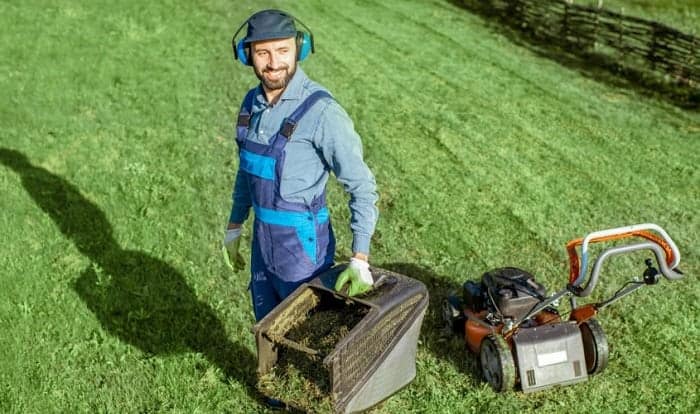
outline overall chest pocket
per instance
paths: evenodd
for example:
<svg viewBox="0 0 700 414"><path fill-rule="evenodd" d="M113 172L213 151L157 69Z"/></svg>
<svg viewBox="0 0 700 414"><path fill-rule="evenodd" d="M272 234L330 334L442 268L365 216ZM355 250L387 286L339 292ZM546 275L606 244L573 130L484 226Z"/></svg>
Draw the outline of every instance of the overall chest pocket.
<svg viewBox="0 0 700 414"><path fill-rule="evenodd" d="M244 171L259 178L269 180L274 180L276 164L277 160L271 157L257 154L244 149L240 151L240 168Z"/></svg>

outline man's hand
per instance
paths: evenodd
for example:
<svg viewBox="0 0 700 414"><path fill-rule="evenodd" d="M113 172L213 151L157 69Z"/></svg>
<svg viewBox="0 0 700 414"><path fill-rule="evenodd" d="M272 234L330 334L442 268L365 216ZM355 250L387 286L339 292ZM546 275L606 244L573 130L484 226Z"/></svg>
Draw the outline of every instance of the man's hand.
<svg viewBox="0 0 700 414"><path fill-rule="evenodd" d="M245 268L245 261L239 251L241 235L241 227L236 228L231 228L226 230L222 251L226 265L233 270L239 271Z"/></svg>
<svg viewBox="0 0 700 414"><path fill-rule="evenodd" d="M347 283L351 283L347 294L350 296L354 296L365 293L371 289L374 283L372 276L369 270L369 265L367 261L355 257L351 258L348 266L338 277L336 281L335 288L336 291L340 291Z"/></svg>

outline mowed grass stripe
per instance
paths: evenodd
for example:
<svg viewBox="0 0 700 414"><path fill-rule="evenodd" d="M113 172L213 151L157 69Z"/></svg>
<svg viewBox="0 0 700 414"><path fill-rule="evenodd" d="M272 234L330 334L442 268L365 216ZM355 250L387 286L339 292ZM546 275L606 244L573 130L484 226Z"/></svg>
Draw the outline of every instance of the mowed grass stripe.
<svg viewBox="0 0 700 414"><path fill-rule="evenodd" d="M560 96L544 93L533 95L542 101L541 104L529 106L535 108L527 113L528 107L519 104L519 102L514 105L507 99L502 99L499 106L505 109L520 106L519 110L506 113L496 113L495 115L500 117L500 121L510 122L519 119L522 121L531 116L536 114L537 110L552 104L552 108L567 109L556 117L563 116L565 118L568 114L570 119L573 115L579 121L581 117L577 110L580 109L580 105L576 105L581 101L585 101L591 94L582 94L581 88L576 88L576 90L572 90L568 97L567 101L562 102L567 95ZM629 148L617 148L621 145L628 145L632 144L638 147L640 143L635 139L602 139L593 141L594 149L601 150L600 145L608 145L610 149L621 149L626 152ZM403 15L399 18L395 20L399 22L407 22L406 27L396 28L392 32L404 33L412 27L419 26L420 20L413 19L408 15ZM440 50L435 44L429 43L430 39L429 32L434 31L431 29L425 34L416 34L415 39L426 39L426 46L423 50L427 53L432 50ZM673 148L677 144L688 142L683 137L676 134L667 133L672 140L670 147ZM567 88L568 84L574 84L570 78L564 78L551 89L556 90L563 88ZM527 66L523 67L520 64L521 71L531 69L529 75L537 75L544 72L539 68L535 69L530 62ZM587 130L590 132L590 127L582 122L577 122L575 131L577 135ZM553 132L560 134L562 127L566 129L568 122L561 123L550 123L550 125L556 127ZM628 114L627 117L635 121L641 121L650 124L657 121L644 117L630 117ZM524 82L511 82L510 85L513 89L518 89L530 82L521 77ZM524 94L524 98L531 99L533 96L532 92L538 91L545 92L541 87L537 87ZM501 72L496 74L501 76L488 76L487 79L499 79L510 78ZM549 70L545 72L547 75L556 75L559 73L567 73L560 70L556 71ZM523 53L516 49L516 59L508 59L506 63L516 62L518 64L517 54L518 55ZM499 69L502 69L509 73L513 72L511 68L499 65ZM466 92L472 92L460 90L455 87L456 81L453 85L458 92L457 95ZM530 126L530 122L518 122L518 125ZM541 141L545 143L549 141L548 137L545 135ZM388 44L394 44L396 39L389 39ZM426 61L434 61L430 55L426 57ZM548 66L552 66L545 60L540 62ZM473 46L482 45L486 42L478 42ZM460 73L453 70L451 71L445 71L445 73ZM507 90L506 91L496 90L499 93L503 92L508 93L513 93ZM585 144L591 140L584 140L580 144ZM457 9L456 12L466 13L463 10ZM446 25L435 26L439 28L445 28ZM665 129L666 125L663 124L658 126ZM477 88L475 93L479 93L481 88ZM465 56L462 61L467 60L468 56ZM469 42L462 42L471 45L473 44ZM613 112L620 112L619 108ZM407 44L413 43L410 39ZM604 148L602 148L603 152L608 151ZM463 111L455 111L459 114ZM570 121L566 118L562 121ZM452 42L456 45L459 42ZM452 101L459 101L457 98ZM498 110L498 106L493 107ZM563 103L567 106L562 107ZM415 10L411 9L415 14ZM447 49L451 48L448 45ZM541 82L536 83L541 85ZM676 132L674 131L666 131L669 132ZM444 37L448 36L443 34ZM545 127L549 125L543 125Z"/></svg>
<svg viewBox="0 0 700 414"><path fill-rule="evenodd" d="M602 167L613 165L617 165L617 163L613 164L614 163L597 163L593 165L593 166L598 174L599 175L605 175L606 171L600 171L599 165L600 166L604 166ZM607 142L605 141L615 143L613 142L619 141L615 139L611 139L607 140L603 139L600 141L604 143ZM633 165L637 165L641 164L638 161L634 160L632 161L637 163ZM600 154L604 157L605 157L604 153L607 152L604 148L603 150L603 154ZM586 142L587 140L582 138L581 142ZM590 179L594 179L595 176L591 177L589 176ZM585 172L586 170L584 167L583 171ZM525 141L529 143L530 140ZM536 134L534 138L537 138ZM420 36L422 37L420 38L426 38L424 37ZM527 125L527 123L523 124ZM598 161L596 160L594 159L594 161Z"/></svg>
<svg viewBox="0 0 700 414"><path fill-rule="evenodd" d="M401 109L393 106L385 108L392 112L399 112L395 116L387 115L386 111L382 113L369 113L366 118L354 119L364 138L366 150L370 162L375 158L380 164L376 170L378 176L387 171L390 165L385 158L374 153L373 150L375 145L385 145L384 142L395 137L393 132L384 132L392 129L396 130L393 125L383 125L380 137L377 130L368 129L367 126L377 122L376 117L387 117L393 122L403 122L402 120L406 118L404 114L400 113ZM395 164L396 169L392 169L388 174L383 174L383 177L391 176L400 177L401 180L410 180L411 162L415 157L409 156L403 156L401 160ZM424 212L426 217L431 210L430 206L433 202L425 197L415 197L415 202L410 205L415 205L415 208ZM407 145L407 140L399 134L397 141L388 143L390 147L394 144L394 148L401 151L403 146ZM380 185L390 191L392 191L392 184L380 180ZM333 50L323 52L326 54L333 54L335 59L342 61L343 57L335 55ZM399 130L410 131L411 127L404 124L399 126ZM345 35L334 30L334 34L341 38ZM403 193L410 196L414 190L404 191ZM364 67L364 62L355 61L360 67ZM413 188L420 188L420 186L413 186ZM344 66L348 63L340 63ZM374 94L380 93L375 90ZM364 91L364 88L357 88ZM336 72L340 68L335 68ZM420 211L417 216L421 215ZM342 89L339 93L343 93ZM359 46L352 46L356 48Z"/></svg>
<svg viewBox="0 0 700 414"><path fill-rule="evenodd" d="M490 62L500 71L491 76L485 76L489 80L494 79L507 84L503 79L517 78L522 82L507 82L509 89L492 89L499 93L511 94L525 85L532 86L531 90L521 95L528 100L535 96L541 104L524 106L519 101L514 104L508 99L502 99L500 107L521 107L513 115L527 116L536 115L538 111L552 103L552 108L567 109L555 115L565 121L572 115L581 119L581 110L594 107L588 103L594 103L597 110L612 115L619 114L628 119L665 129L671 144L681 144L687 141L684 136L668 126L676 128L683 126L683 122L689 127L698 122L698 117L690 115L680 110L654 111L656 116L662 116L666 122L659 123L655 117L632 116L626 111L627 105L611 105L590 93L582 93L582 87L604 89L588 81L589 85L580 85L582 78L567 71L562 71L560 67L545 59L538 60L538 65L533 65L531 53L519 48L505 48L500 44L501 51L491 48L479 57L487 73L491 73L492 65L487 64L491 60L504 55L508 58ZM416 34L415 39L425 39L426 45L421 50L427 53L433 50L443 51L438 46L444 42L429 42L433 36L429 36L430 32L437 32L445 38L450 39L454 36L459 37L444 49L448 49L463 44L469 47L458 62L468 62L470 58L469 51L495 44L492 42L480 41L458 36L466 31L461 26L434 24L427 28L427 33ZM395 21L407 23L401 28L397 28L391 32L405 33L414 27L425 26L420 19L413 18L418 7L403 2L390 9L395 10L403 6L408 11ZM596 145L619 145L619 139L595 141ZM559 129L568 127L566 122L551 124ZM469 15L465 10L456 8L451 12L458 14ZM425 60L431 62L440 60L427 56ZM395 34L389 43L394 43L398 37ZM651 112L654 110L638 106L646 112ZM638 144L635 140L622 140L629 143ZM443 75L458 72L442 71ZM481 88L477 88L473 93L478 93ZM578 123L577 128L586 127ZM446 21L449 17L441 15ZM600 104L607 106L600 109ZM541 92L536 94L531 93L537 91ZM407 44L413 43L410 39ZM560 92L571 92L565 94ZM565 107L560 106L565 103Z"/></svg>
<svg viewBox="0 0 700 414"><path fill-rule="evenodd" d="M418 151L423 154L425 150L429 150L431 148L427 147L429 148L419 148ZM417 115L413 118L419 118L424 117L423 114L419 114L421 115ZM408 157L404 157L404 161L402 162L409 162L405 160L411 158L410 154ZM440 175L440 171L436 171L433 175L438 176ZM401 127L406 130L410 130L410 128L406 128L406 124ZM399 139L403 139L404 141L408 138L410 139L410 137L400 137ZM424 171L429 171L424 168L423 169L419 169L419 170ZM410 118L410 114L408 117L404 116L403 118ZM443 165L442 163L438 162L437 164L439 165ZM428 132L428 136L429 135L430 131L422 131L424 132ZM400 117L403 114L399 114ZM376 70L375 73L377 72ZM433 169L435 168L434 166Z"/></svg>
<svg viewBox="0 0 700 414"><path fill-rule="evenodd" d="M400 134L393 135L389 138L397 138L392 144L397 143L396 148L401 148L401 143L411 142L409 147L414 148L416 152L424 154L426 149L430 149L433 144L431 134L431 128L424 123L420 123L417 127L419 134L399 136ZM394 122L408 122L413 124L420 122L420 118L425 118L426 114L430 114L431 110L424 113L402 113L400 108L396 108L394 104L384 110L381 114L377 114L377 117L382 116L395 120ZM419 157L409 156L402 159L403 162L425 161L427 157ZM404 125L400 130L410 131L417 128L410 128L411 125ZM447 149L447 161L450 161L450 150L446 148L442 148L442 152ZM417 146L413 146L413 144L427 145L427 147ZM436 164L441 165L445 165L439 159ZM382 138L387 138L386 134L382 134ZM391 95L392 91L388 91L387 95ZM422 171L428 171L424 169L418 169ZM399 92L398 89L393 92ZM395 95L394 99L398 98ZM403 96L404 94L398 95Z"/></svg>

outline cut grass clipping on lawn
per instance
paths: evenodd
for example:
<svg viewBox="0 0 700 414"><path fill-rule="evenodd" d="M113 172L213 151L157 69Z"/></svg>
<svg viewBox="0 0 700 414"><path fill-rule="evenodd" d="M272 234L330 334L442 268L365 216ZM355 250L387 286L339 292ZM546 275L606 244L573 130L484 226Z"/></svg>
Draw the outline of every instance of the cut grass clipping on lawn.
<svg viewBox="0 0 700 414"><path fill-rule="evenodd" d="M379 219L370 250L372 265L421 280L432 297L419 337L416 379L372 413L696 412L698 405L700 226L700 115L606 82L546 58L449 0L148 1L0 1L0 176L2 247L0 270L0 413L266 413L256 382L257 360L248 272L230 273L219 255L238 161L233 135L239 105L246 91L259 83L251 69L232 59L231 35L246 18L262 8L282 8L299 18L313 30L316 52L300 64L311 78L328 88L347 111L363 141L363 153L378 182ZM482 380L475 357L465 350L463 339L441 337L440 299L491 269L507 266L523 267L552 292L567 284L566 242L592 231L645 222L661 224L679 246L685 279L644 287L598 316L611 348L607 370L585 382L526 395L520 392L496 393ZM606 262L592 302L608 297L630 278L642 276L646 254ZM342 186L330 179L328 201L337 241L337 262L346 262L351 254L350 216ZM242 255L250 255L251 222L243 228ZM648 17L674 3L654 1ZM676 11L664 14L661 22L676 27Z"/></svg>

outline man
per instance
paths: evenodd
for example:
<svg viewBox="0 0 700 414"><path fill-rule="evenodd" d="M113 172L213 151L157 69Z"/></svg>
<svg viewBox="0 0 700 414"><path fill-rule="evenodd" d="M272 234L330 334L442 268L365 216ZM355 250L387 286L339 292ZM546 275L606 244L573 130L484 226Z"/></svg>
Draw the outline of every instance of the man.
<svg viewBox="0 0 700 414"><path fill-rule="evenodd" d="M313 38L308 32L297 32L293 16L278 10L265 10L254 14L247 21L247 36L237 44L233 43L235 58L252 67L261 84L248 92L241 106L237 127L237 139L240 161L233 192L233 205L224 241L225 258L239 270L245 265L239 252L241 228L252 206L254 213L250 286L256 320L260 320L299 285L331 267L335 251L335 241L326 204L325 187L331 170L350 196L351 228L353 234L352 257L346 270L339 275L335 288L339 291L349 284L348 295L362 294L371 288L373 282L368 263L370 241L378 217L375 179L363 159L361 142L347 114L322 86L310 80L296 63L313 51Z"/></svg>

